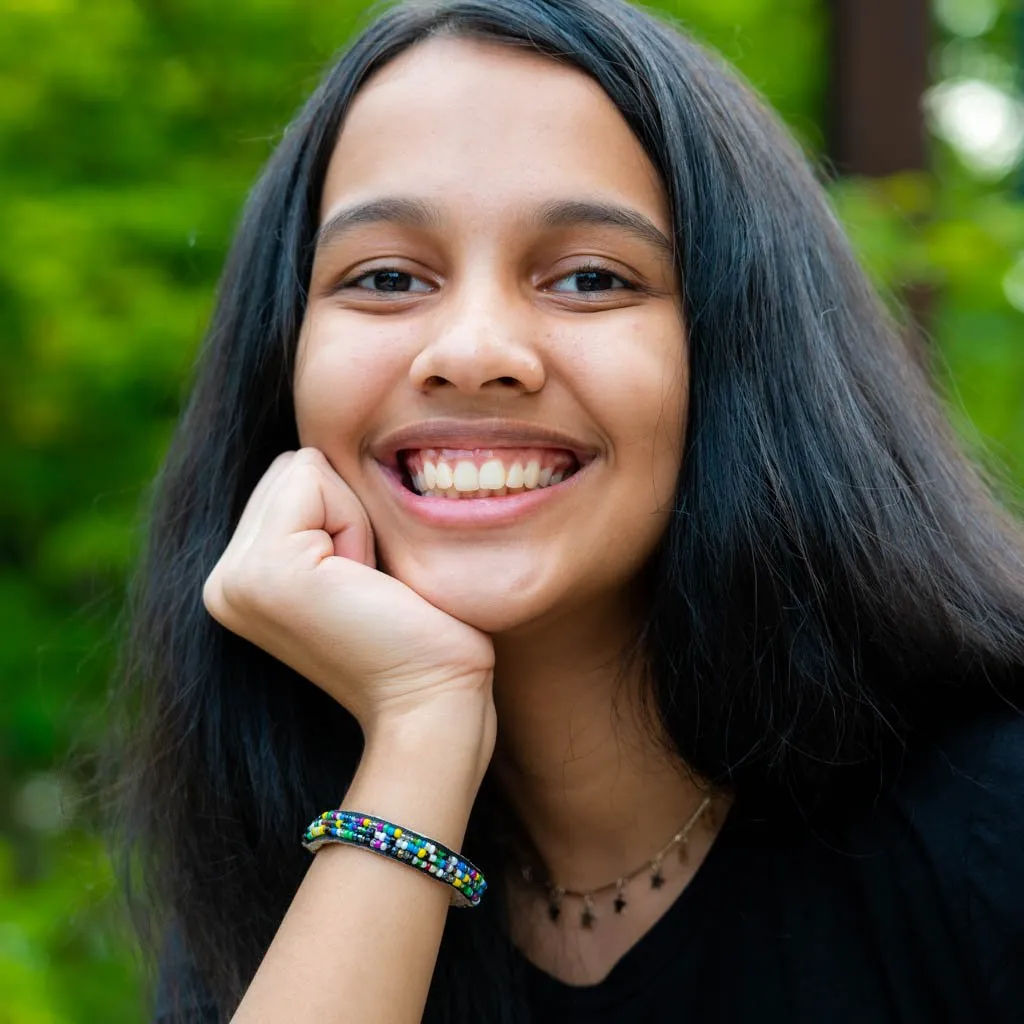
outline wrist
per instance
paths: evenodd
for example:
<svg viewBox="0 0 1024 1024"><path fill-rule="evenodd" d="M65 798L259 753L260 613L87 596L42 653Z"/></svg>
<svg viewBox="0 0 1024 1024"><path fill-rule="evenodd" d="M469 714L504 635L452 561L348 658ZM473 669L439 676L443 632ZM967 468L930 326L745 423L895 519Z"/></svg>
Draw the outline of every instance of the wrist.
<svg viewBox="0 0 1024 1024"><path fill-rule="evenodd" d="M490 690L486 692L450 694L440 696L413 709L382 714L363 727L365 743L362 761L367 767L388 761L406 765L413 771L426 770L440 782L458 789L469 787L474 798L493 755L496 736L496 713Z"/></svg>
<svg viewBox="0 0 1024 1024"><path fill-rule="evenodd" d="M460 850L469 818L494 747L495 721L493 703L446 700L421 707L417 712L376 718L371 729L364 729L365 743L357 771L339 806L344 809L372 815L432 838L452 850Z"/></svg>

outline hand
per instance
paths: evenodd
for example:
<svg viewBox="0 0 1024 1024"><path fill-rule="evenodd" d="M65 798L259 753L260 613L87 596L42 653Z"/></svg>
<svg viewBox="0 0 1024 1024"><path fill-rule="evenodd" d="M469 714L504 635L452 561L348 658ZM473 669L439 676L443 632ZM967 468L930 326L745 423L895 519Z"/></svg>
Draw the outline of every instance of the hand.
<svg viewBox="0 0 1024 1024"><path fill-rule="evenodd" d="M372 528L362 504L318 449L306 448L278 456L254 489L229 544L204 585L203 601L210 614L229 630L253 642L325 690L354 715L367 734L383 721L407 718L442 698L462 701L483 698L490 708L495 650L489 637L432 605L405 584L376 569Z"/></svg>

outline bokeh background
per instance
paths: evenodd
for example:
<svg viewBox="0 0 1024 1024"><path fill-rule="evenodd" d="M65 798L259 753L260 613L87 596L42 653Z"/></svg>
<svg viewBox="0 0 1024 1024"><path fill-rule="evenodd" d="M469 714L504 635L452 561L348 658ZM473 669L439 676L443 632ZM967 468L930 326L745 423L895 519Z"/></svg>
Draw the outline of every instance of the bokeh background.
<svg viewBox="0 0 1024 1024"><path fill-rule="evenodd" d="M90 755L101 746L125 583L142 534L144 501L185 392L223 257L248 187L325 64L368 14L362 0L247 0L243 5L201 0L0 0L0 1024L117 1024L147 1020L141 976L98 832L95 801L90 799ZM836 141L836 82L873 133L870 83L893 70L872 64L907 26L888 25L885 4L868 32L850 23L851 0L679 0L656 5L732 59L779 110L820 166L858 249L887 297L907 300L921 320L916 338L967 444L989 465L1007 501L1018 505L1024 479L1024 115L1021 66L1024 16L1014 0L922 0L918 28L926 42L921 87L912 104L926 142L921 159L896 157L873 167ZM919 0L888 0L894 14Z"/></svg>

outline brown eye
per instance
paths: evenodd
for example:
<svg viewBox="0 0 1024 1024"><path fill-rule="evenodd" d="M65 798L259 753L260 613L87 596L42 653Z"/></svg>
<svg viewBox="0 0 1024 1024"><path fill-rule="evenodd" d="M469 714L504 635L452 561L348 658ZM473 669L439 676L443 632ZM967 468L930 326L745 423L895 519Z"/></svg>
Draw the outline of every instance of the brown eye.
<svg viewBox="0 0 1024 1024"><path fill-rule="evenodd" d="M343 286L365 291L402 293L430 291L429 286L409 273L388 268L369 272L351 280Z"/></svg>
<svg viewBox="0 0 1024 1024"><path fill-rule="evenodd" d="M565 293L598 293L615 290L632 289L632 285L623 278L609 271L599 268L585 267L577 270L559 280L552 286L552 290Z"/></svg>

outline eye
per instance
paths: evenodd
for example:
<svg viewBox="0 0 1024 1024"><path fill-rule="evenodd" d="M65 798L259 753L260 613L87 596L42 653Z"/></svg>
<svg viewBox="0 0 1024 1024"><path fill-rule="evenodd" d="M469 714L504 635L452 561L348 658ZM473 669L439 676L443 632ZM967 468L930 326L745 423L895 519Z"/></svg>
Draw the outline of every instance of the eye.
<svg viewBox="0 0 1024 1024"><path fill-rule="evenodd" d="M431 290L429 285L407 272L389 268L384 268L368 272L346 281L341 288L352 288L369 292L392 293L427 292Z"/></svg>
<svg viewBox="0 0 1024 1024"><path fill-rule="evenodd" d="M577 269L555 282L551 290L564 293L600 293L613 290L635 290L635 286L622 277L598 266L587 265Z"/></svg>

